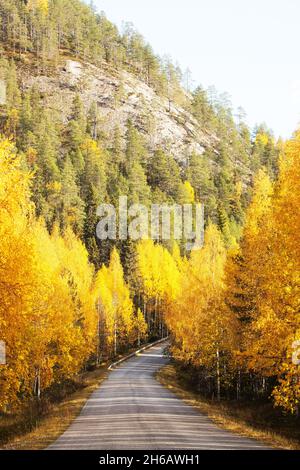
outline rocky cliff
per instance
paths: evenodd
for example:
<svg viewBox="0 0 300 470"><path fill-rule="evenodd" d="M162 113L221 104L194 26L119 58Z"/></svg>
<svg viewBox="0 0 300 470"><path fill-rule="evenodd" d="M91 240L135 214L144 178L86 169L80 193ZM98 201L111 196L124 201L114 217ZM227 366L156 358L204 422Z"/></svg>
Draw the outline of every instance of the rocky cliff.
<svg viewBox="0 0 300 470"><path fill-rule="evenodd" d="M61 62L59 66L47 73L39 73L32 67L23 65L18 68L19 77L23 90L35 87L42 95L46 106L60 113L65 122L70 118L72 103L75 95L79 94L87 111L93 103L97 104L99 113L103 118L103 130L109 139L116 125L125 131L125 123L130 118L134 124L145 136L148 145L151 150L160 147L172 154L177 161L183 164L193 151L200 154L207 148L213 146L217 141L216 137L202 129L192 115L184 109L157 94L153 89L133 75L125 71L116 71L109 67L97 67L89 63L66 59Z"/></svg>

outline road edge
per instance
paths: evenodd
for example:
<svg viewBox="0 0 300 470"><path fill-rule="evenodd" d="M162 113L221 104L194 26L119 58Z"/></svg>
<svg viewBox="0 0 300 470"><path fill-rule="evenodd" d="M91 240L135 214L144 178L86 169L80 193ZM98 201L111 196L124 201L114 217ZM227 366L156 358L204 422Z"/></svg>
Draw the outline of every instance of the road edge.
<svg viewBox="0 0 300 470"><path fill-rule="evenodd" d="M131 358L136 356L140 353L156 345L164 342L168 340L169 338L168 336L164 338L162 338L154 342L147 344L144 346L126 356L114 362L108 366L107 370L112 370L120 364L126 361Z"/></svg>

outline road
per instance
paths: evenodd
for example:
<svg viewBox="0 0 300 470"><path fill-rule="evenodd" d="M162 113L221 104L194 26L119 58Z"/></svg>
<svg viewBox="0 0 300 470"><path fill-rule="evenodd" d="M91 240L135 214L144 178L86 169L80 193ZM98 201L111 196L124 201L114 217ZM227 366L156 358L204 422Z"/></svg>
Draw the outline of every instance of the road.
<svg viewBox="0 0 300 470"><path fill-rule="evenodd" d="M160 344L153 347L119 365L90 397L79 416L74 420L72 424L48 449L85 449L104 450L139 449L148 450L171 449L208 449L212 450L223 449L262 449L266 447L256 441L242 437L228 431L220 429L208 418L192 407L186 404L178 397L155 380L154 375L157 370L169 361L163 354L165 345Z"/></svg>

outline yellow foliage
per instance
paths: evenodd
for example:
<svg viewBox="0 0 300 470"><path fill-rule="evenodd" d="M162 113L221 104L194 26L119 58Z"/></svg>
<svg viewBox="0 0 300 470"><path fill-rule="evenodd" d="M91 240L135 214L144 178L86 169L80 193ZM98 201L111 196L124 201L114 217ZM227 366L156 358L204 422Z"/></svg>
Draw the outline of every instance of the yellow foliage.
<svg viewBox="0 0 300 470"><path fill-rule="evenodd" d="M110 262L108 268L104 265L97 274L94 289L94 294L96 301L102 310L105 319L108 343L111 348L114 343L115 352L117 352L118 345L126 343L134 327L134 311L129 288L124 280L123 270L117 250L114 248L111 255Z"/></svg>
<svg viewBox="0 0 300 470"><path fill-rule="evenodd" d="M42 220L36 219L30 197L30 174L22 169L22 160L9 140L0 140L0 339L6 342L7 364L1 367L0 384L0 409L17 406L21 397L29 397L78 372L99 346L103 349L106 344L98 342L105 336L110 355L157 332L163 336L165 322L173 337L172 352L177 359L205 371L215 380L219 397L221 383L241 370L257 374L261 377L277 377L277 384L273 391L274 403L293 413L297 410L300 398L299 367L292 363L292 343L300 338L300 220L299 215L300 193L300 131L282 147L278 181L272 183L264 171L260 170L255 178L252 200L248 208L240 247L234 244L227 254L220 231L210 222L206 228L204 248L190 252L189 258L183 258L175 241L171 251L151 240L142 240L136 246L134 265L131 274L139 307L135 310L117 249L113 249L108 266L103 265L96 275L88 260L86 248L69 228L61 235L57 227L49 234ZM93 163L103 161L104 153L92 139L87 139L80 148ZM181 186L182 201L194 203L194 190L188 181ZM32 165L36 157L33 149L29 149L24 157ZM256 136L257 143L267 145L268 137L261 133ZM56 193L60 191L60 183L53 182L47 189ZM236 186L236 197L240 198L242 187L240 181ZM18 124L12 113L11 128ZM100 333L102 319L105 327L104 336Z"/></svg>
<svg viewBox="0 0 300 470"><path fill-rule="evenodd" d="M260 144L264 146L268 145L269 137L266 133L261 132L257 134L255 140L256 144Z"/></svg>
<svg viewBox="0 0 300 470"><path fill-rule="evenodd" d="M49 6L48 1L49 0L28 0L27 7L29 11L38 11L42 13L42 14L46 16L48 13Z"/></svg>
<svg viewBox="0 0 300 470"><path fill-rule="evenodd" d="M37 221L33 214L33 208L30 202L30 176L21 169L20 159L15 153L12 145L8 140L0 142L0 233L1 237L0 260L0 326L1 338L6 344L7 364L1 366L0 385L0 408L5 409L8 405L12 408L18 404L20 399L36 395L56 381L69 377L77 373L94 349L96 337L97 318L92 293L93 270L89 263L86 250L69 230L63 238L56 232L50 237L42 221Z"/></svg>
<svg viewBox="0 0 300 470"><path fill-rule="evenodd" d="M189 181L185 181L182 185L181 196L182 203L187 204L191 204L195 202L195 192L192 186Z"/></svg>
<svg viewBox="0 0 300 470"><path fill-rule="evenodd" d="M176 297L179 287L179 274L176 263L167 249L165 249L161 244L156 244L151 240L142 240L137 247L137 264L140 277L142 280L142 284L141 288L144 294L146 299L158 298L163 299L173 299Z"/></svg>
<svg viewBox="0 0 300 470"><path fill-rule="evenodd" d="M234 338L234 320L229 311L224 308L223 303L224 277L224 269L226 258L226 254L221 235L213 224L208 224L205 235L205 244L203 248L192 252L190 259L181 266L181 291L172 306L172 312L167 318L168 325L175 338L173 352L177 358L196 366L219 367L218 359L222 351L229 351L233 348Z"/></svg>
<svg viewBox="0 0 300 470"><path fill-rule="evenodd" d="M284 145L280 161L280 173L274 188L266 175L262 171L257 175L252 202L248 208L244 233L240 251L231 258L227 265L227 302L238 314L240 319L241 339L240 347L243 352L244 364L248 371L254 371L264 377L278 377L279 385L275 387L273 394L276 404L292 412L297 409L300 396L298 372L292 361L292 343L300 338L299 322L300 274L300 221L299 214L300 192L300 132Z"/></svg>

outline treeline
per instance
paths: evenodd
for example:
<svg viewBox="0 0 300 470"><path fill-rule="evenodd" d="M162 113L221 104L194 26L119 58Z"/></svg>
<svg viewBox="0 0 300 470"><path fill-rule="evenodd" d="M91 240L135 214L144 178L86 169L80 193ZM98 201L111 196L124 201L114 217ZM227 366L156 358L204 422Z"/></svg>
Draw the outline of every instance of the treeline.
<svg viewBox="0 0 300 470"><path fill-rule="evenodd" d="M173 92L180 96L180 82L183 72L168 59L161 60L154 54L150 45L146 43L143 37L135 30L131 24L127 24L121 35L118 30L103 14L97 14L93 8L78 0L2 0L0 7L0 15L1 25L0 38L3 44L4 48L14 52L21 58L28 53L37 58L37 65L41 69L57 65L61 54L65 53L89 61L98 65L107 64L119 70L123 69L135 74L140 79L157 90L161 94L168 95L170 86L173 88Z"/></svg>
<svg viewBox="0 0 300 470"><path fill-rule="evenodd" d="M204 249L192 253L189 260L179 261L179 289L175 301L170 303L166 319L173 336L172 354L190 370L193 381L201 393L211 398L264 399L272 397L276 405L289 412L298 413L300 396L299 367L292 359L298 355L294 342L300 339L299 320L299 288L300 270L299 209L300 188L299 181L300 135L298 131L292 140L287 142L281 155L279 177L273 184L266 173L260 170L256 176L252 201L246 213L246 220L240 245L226 252L220 232L213 224L209 224L206 230Z"/></svg>

